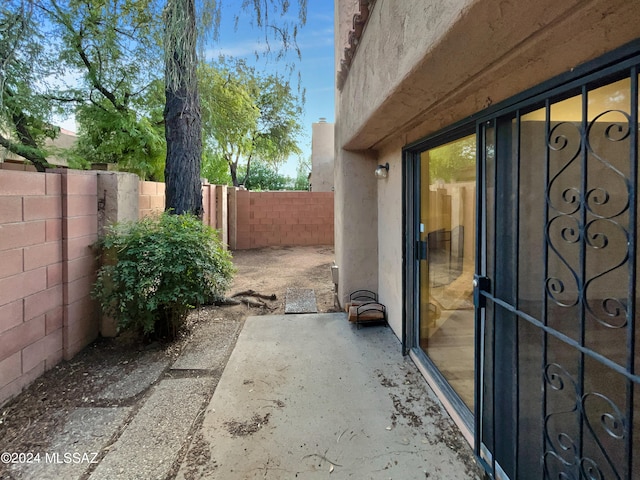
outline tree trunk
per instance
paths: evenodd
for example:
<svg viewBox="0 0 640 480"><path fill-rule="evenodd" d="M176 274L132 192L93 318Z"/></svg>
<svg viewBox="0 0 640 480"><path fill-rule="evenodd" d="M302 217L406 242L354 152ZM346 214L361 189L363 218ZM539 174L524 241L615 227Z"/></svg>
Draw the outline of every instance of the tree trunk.
<svg viewBox="0 0 640 480"><path fill-rule="evenodd" d="M166 102L164 112L167 153L165 170L166 192L166 209L176 214L189 213L201 216L203 211L202 204L201 168L202 148L202 140L200 107L196 76L197 61L196 54L196 37L195 6L193 0L173 0L174 6L166 11L165 23L166 47L171 49L166 53L168 60L165 72L165 86ZM177 36L182 36L183 42L172 41Z"/></svg>
<svg viewBox="0 0 640 480"><path fill-rule="evenodd" d="M246 173L242 184L246 186L249 178L250 173L250 169L251 165L252 155L249 155L247 162L247 164Z"/></svg>
<svg viewBox="0 0 640 480"><path fill-rule="evenodd" d="M165 123L165 132L167 144L167 154L165 170L166 192L166 209L178 214L191 213L200 216L202 212L202 189L200 176L202 147L201 138L201 126L197 92L182 89L178 91L166 90Z"/></svg>
<svg viewBox="0 0 640 480"><path fill-rule="evenodd" d="M237 163L233 162L229 162L231 180L234 187L238 187L239 183L237 177Z"/></svg>

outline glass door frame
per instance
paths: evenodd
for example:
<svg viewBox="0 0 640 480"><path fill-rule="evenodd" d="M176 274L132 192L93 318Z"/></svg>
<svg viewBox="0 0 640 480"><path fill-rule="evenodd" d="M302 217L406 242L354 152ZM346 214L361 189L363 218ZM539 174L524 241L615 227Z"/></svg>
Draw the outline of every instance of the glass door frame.
<svg viewBox="0 0 640 480"><path fill-rule="evenodd" d="M434 363L420 347L420 332L419 328L420 310L420 280L419 276L420 250L420 222L421 154L425 151L473 134L478 135L475 121L467 121L444 130L424 140L408 146L403 150L403 222L405 229L403 248L403 285L404 297L402 342L404 355L412 355L429 373L428 381L434 389L443 393L448 404L453 408L452 417L457 417L462 423L459 427L467 429L473 437L475 428L474 414L450 385ZM478 335L474 330L474 359L477 354L475 346ZM476 188L476 198L478 195L478 188ZM478 207L476 202L476 212Z"/></svg>

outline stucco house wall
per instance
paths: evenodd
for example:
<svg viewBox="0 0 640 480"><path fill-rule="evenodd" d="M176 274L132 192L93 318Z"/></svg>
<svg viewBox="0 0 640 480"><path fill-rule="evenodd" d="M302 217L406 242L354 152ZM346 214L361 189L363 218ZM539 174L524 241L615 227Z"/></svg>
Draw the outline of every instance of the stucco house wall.
<svg viewBox="0 0 640 480"><path fill-rule="evenodd" d="M312 166L311 175L311 186L310 190L314 192L331 192L334 188L334 176L333 172L334 168L334 124L328 122L324 119L320 119L320 121L312 124L312 145L311 162Z"/></svg>
<svg viewBox="0 0 640 480"><path fill-rule="evenodd" d="M508 2L497 0L450 0L410 1L376 0L373 4L342 86L336 93L336 159L335 182L336 214L336 262L340 270L339 297L342 301L350 291L360 288L374 288L388 308L389 321L395 333L401 336L402 310L402 173L402 147L608 52L639 37L640 9L637 3L624 0L541 0L537 2ZM336 35L343 35L353 21L354 1L336 0ZM336 71L341 70L345 44L344 38L336 38ZM376 164L390 164L388 179L376 180L373 174Z"/></svg>
<svg viewBox="0 0 640 480"><path fill-rule="evenodd" d="M378 274L378 290L381 300L387 308L389 324L395 333L400 337L402 328L402 307L403 303L402 280L402 245L403 241L402 204L402 171L401 156L397 154L403 146L397 142L380 151L378 159L380 164L389 163L389 172L387 178L376 181L378 189L377 196L378 223L377 236L379 240Z"/></svg>
<svg viewBox="0 0 640 480"><path fill-rule="evenodd" d="M48 152L47 160L52 166L67 167L69 162L60 156L61 151L69 149L74 146L77 141L77 134L61 127L58 135L54 140L47 138L45 141L45 148ZM20 156L8 151L5 147L0 146L0 164L5 164L3 169L9 169L21 171L37 171L31 163Z"/></svg>

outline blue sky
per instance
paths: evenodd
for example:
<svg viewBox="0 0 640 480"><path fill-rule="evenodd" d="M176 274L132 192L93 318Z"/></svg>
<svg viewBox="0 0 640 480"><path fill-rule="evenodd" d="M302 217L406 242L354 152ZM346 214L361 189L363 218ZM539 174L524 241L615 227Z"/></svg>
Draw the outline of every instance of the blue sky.
<svg viewBox="0 0 640 480"><path fill-rule="evenodd" d="M216 58L221 54L245 59L259 70L269 72L284 70L289 62L295 62L296 71L293 78L300 72L302 86L306 91L306 100L301 124L305 132L300 139L299 145L303 151L302 157L306 159L311 156L311 125L322 117L326 118L328 122L334 122L334 36L333 1L323 0L308 0L307 23L298 33L298 42L301 52L301 60L297 60L295 53L288 55L284 60L278 61L261 58L256 59L256 51L265 50L264 34L258 28L252 28L249 15L243 15L238 23L237 32L234 27L234 14L237 10L238 0L234 0L226 3L223 9L219 41L206 52L207 58ZM280 171L284 174L295 178L298 161L298 157L290 159ZM297 1L291 1L292 10L296 7ZM296 10L292 15L298 15Z"/></svg>
<svg viewBox="0 0 640 480"><path fill-rule="evenodd" d="M301 85L306 91L306 99L303 116L300 120L303 130L299 145L303 152L301 157L308 159L311 154L311 125L323 116L329 122L334 122L334 63L333 34L333 1L325 0L308 0L307 23L298 31L298 45L301 51L301 61L292 53L280 61L260 57L256 59L256 52L265 49L264 34L260 29L251 27L251 19L249 15L243 15L238 23L238 29L234 28L234 16L237 12L240 4L240 0L226 0L223 8L219 41L208 48L206 52L206 58L216 58L221 54L247 59L248 63L265 72L284 71L289 63L295 66L294 79L300 71ZM279 172L295 178L298 163L298 157L290 158ZM59 123L64 128L75 131L75 121L71 118ZM294 0L290 2L293 11L296 7L298 1ZM294 21L297 9L288 20ZM275 23L279 23L275 15L271 17Z"/></svg>

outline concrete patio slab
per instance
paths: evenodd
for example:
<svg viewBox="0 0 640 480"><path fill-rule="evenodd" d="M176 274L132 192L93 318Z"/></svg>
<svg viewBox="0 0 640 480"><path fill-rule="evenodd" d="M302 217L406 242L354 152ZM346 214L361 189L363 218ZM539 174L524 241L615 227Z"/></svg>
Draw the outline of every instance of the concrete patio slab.
<svg viewBox="0 0 640 480"><path fill-rule="evenodd" d="M356 328L348 323L344 313L249 317L205 414L201 437L193 443L187 458L199 458L198 462L184 462L176 478L253 479L312 478L405 479L433 478L451 480L480 478L472 451L410 360L402 357L400 343L391 330L385 327Z"/></svg>

